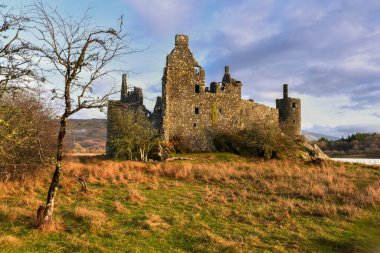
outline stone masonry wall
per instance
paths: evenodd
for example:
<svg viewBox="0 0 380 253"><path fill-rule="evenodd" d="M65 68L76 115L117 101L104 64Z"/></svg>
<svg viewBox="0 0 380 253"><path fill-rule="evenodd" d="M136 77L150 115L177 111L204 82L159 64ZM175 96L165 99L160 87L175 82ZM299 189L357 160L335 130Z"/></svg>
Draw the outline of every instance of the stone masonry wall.
<svg viewBox="0 0 380 253"><path fill-rule="evenodd" d="M279 111L279 124L281 131L290 136L296 136L301 134L301 100L297 98L292 98L288 96L288 85L284 83L283 90L283 99L276 99L276 107Z"/></svg>
<svg viewBox="0 0 380 253"><path fill-rule="evenodd" d="M224 131L237 131L246 127L253 121L266 120L274 124L278 124L278 111L263 105L241 99L241 90L242 84L230 77L228 66L226 68L222 83L212 83L210 88L205 87L205 73L194 58L188 46L188 38L184 35L176 35L176 48L168 55L163 80L163 127L164 139L167 141L177 138L184 140L192 151L213 151L212 133L219 130Z"/></svg>
<svg viewBox="0 0 380 253"><path fill-rule="evenodd" d="M249 128L252 123L259 123L272 124L276 127L280 127L283 132L291 136L299 135L301 130L301 100L288 97L288 87L284 84L284 98L276 100L276 109L248 100L241 100L241 93L242 83L232 78L228 66L225 67L224 75L221 82L212 82L208 88L205 84L205 72L195 59L189 48L187 35L175 35L175 47L167 57L162 79L162 97L158 97L153 113L149 112L143 104L143 94L141 89L134 87L133 91L128 91L127 76L123 75L120 101L110 101L108 110L107 133L107 154L113 153L109 148L109 143L113 139L114 125L113 115L118 110L143 110L154 126L162 136L163 140L168 142L179 138L193 152L214 151L213 138L213 132L222 131L236 132L240 130Z"/></svg>

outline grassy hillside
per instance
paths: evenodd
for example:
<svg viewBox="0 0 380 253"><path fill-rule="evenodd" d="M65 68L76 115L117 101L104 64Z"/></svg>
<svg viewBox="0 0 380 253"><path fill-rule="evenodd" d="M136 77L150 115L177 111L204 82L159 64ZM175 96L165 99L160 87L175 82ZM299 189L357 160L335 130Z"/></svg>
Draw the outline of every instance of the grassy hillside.
<svg viewBox="0 0 380 253"><path fill-rule="evenodd" d="M65 148L75 153L105 153L106 138L106 134L107 130L106 125L106 119L70 119L68 122L68 126L67 137L65 141Z"/></svg>
<svg viewBox="0 0 380 253"><path fill-rule="evenodd" d="M0 249L4 252L192 252L374 252L380 248L380 171L378 167L371 167L336 164L319 167L284 161L255 162L225 154L193 155L194 161L176 161L164 163L148 163L103 161L99 158L71 158L66 161L63 181L58 197L54 226L44 231L33 229L36 209L44 201L50 175L44 170L35 180L27 179L22 183L0 183ZM74 181L74 174L86 177L89 187L89 193L80 192L79 184Z"/></svg>

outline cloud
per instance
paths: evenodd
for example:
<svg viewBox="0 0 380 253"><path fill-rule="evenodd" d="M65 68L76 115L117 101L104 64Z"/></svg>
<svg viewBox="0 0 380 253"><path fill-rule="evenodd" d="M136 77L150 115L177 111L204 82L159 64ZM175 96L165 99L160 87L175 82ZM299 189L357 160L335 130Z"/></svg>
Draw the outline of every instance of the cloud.
<svg viewBox="0 0 380 253"><path fill-rule="evenodd" d="M379 125L369 124L354 124L356 125L351 125L331 126L319 125L315 125L312 127L303 130L307 130L307 131L319 133L331 136L340 137L360 132L369 133L373 133L375 132L380 133L380 127Z"/></svg>
<svg viewBox="0 0 380 253"><path fill-rule="evenodd" d="M290 1L283 5L278 1L268 1L259 8L250 2L233 6L214 15L215 23L211 24L217 31L211 32L215 39L209 39L210 43L201 46L215 49L208 51L206 67L212 77L219 76L223 65L229 64L234 75L244 83L253 84L244 92L257 94L258 99L265 98L265 93L274 90L283 83L289 82L293 90L299 93L317 96L327 96L344 95L350 97L351 103L342 109L360 110L379 104L380 86L380 49L377 44L380 39L379 19L377 14L380 9L379 3L372 1L365 5L358 1L306 1ZM238 18L230 13L239 13Z"/></svg>
<svg viewBox="0 0 380 253"><path fill-rule="evenodd" d="M331 129L340 124L345 125L364 123L375 126L380 121L373 115L380 104L380 71L380 49L377 44L380 39L380 18L377 14L380 10L380 2L369 0L364 4L359 0L345 1L341 0L333 1L321 0L303 1L295 0L283 1L277 0L259 1L206 1L187 0L181 1L165 0L161 2L156 0L125 0L137 12L143 28L153 33L151 39L166 34L171 43L155 45L162 53L154 56L163 58L173 48L173 33L184 32L190 34L190 46L199 63L205 67L207 82L222 80L224 65L230 65L232 75L243 82L243 96L252 98L259 102L274 106L274 99L280 97L282 83L290 83L290 96L297 96L303 99L304 126L308 127L329 124ZM160 67L153 79L153 71L149 75L150 83L159 84L162 75ZM159 93L159 87L144 84L150 95ZM144 76L139 77L142 81Z"/></svg>
<svg viewBox="0 0 380 253"><path fill-rule="evenodd" d="M380 118L380 112L375 112L371 114L373 116L377 118Z"/></svg>

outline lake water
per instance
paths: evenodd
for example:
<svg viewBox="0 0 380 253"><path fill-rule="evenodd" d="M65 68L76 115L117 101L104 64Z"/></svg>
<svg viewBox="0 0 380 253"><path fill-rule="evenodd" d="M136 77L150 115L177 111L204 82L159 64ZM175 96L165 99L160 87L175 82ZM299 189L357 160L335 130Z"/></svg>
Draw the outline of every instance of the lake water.
<svg viewBox="0 0 380 253"><path fill-rule="evenodd" d="M380 165L380 159L372 158L331 158L332 160L345 162L354 163L359 163L371 165Z"/></svg>

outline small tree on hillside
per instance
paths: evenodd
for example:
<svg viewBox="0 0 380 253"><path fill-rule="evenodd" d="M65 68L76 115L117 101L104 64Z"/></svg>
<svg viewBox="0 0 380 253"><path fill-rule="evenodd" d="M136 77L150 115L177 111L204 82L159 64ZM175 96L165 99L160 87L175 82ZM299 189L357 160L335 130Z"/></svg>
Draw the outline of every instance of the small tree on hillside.
<svg viewBox="0 0 380 253"><path fill-rule="evenodd" d="M96 108L103 108L110 95L114 93L113 87L101 97L94 96L94 86L96 81L108 75L113 69L110 68L110 63L119 59L126 54L131 52L126 41L126 36L122 31L123 20L120 19L117 29L94 26L87 14L78 19L70 16L64 16L57 10L39 0L37 0L32 7L33 16L32 21L34 25L33 32L39 44L34 47L34 51L54 68L51 70L60 75L62 80L54 84L56 89L52 90L54 98L63 102L63 110L60 116L59 131L57 139L57 143L55 169L47 196L46 204L41 224L46 224L52 221L55 200L61 176L63 156L63 143L66 133L67 119L74 114L83 109Z"/></svg>
<svg viewBox="0 0 380 253"><path fill-rule="evenodd" d="M109 129L112 135L112 140L109 144L115 159L123 159L147 161L149 153L159 140L157 130L153 128L152 124L148 119L143 111L139 110L128 110L127 112L121 108L116 108L110 116L113 122L112 129Z"/></svg>

